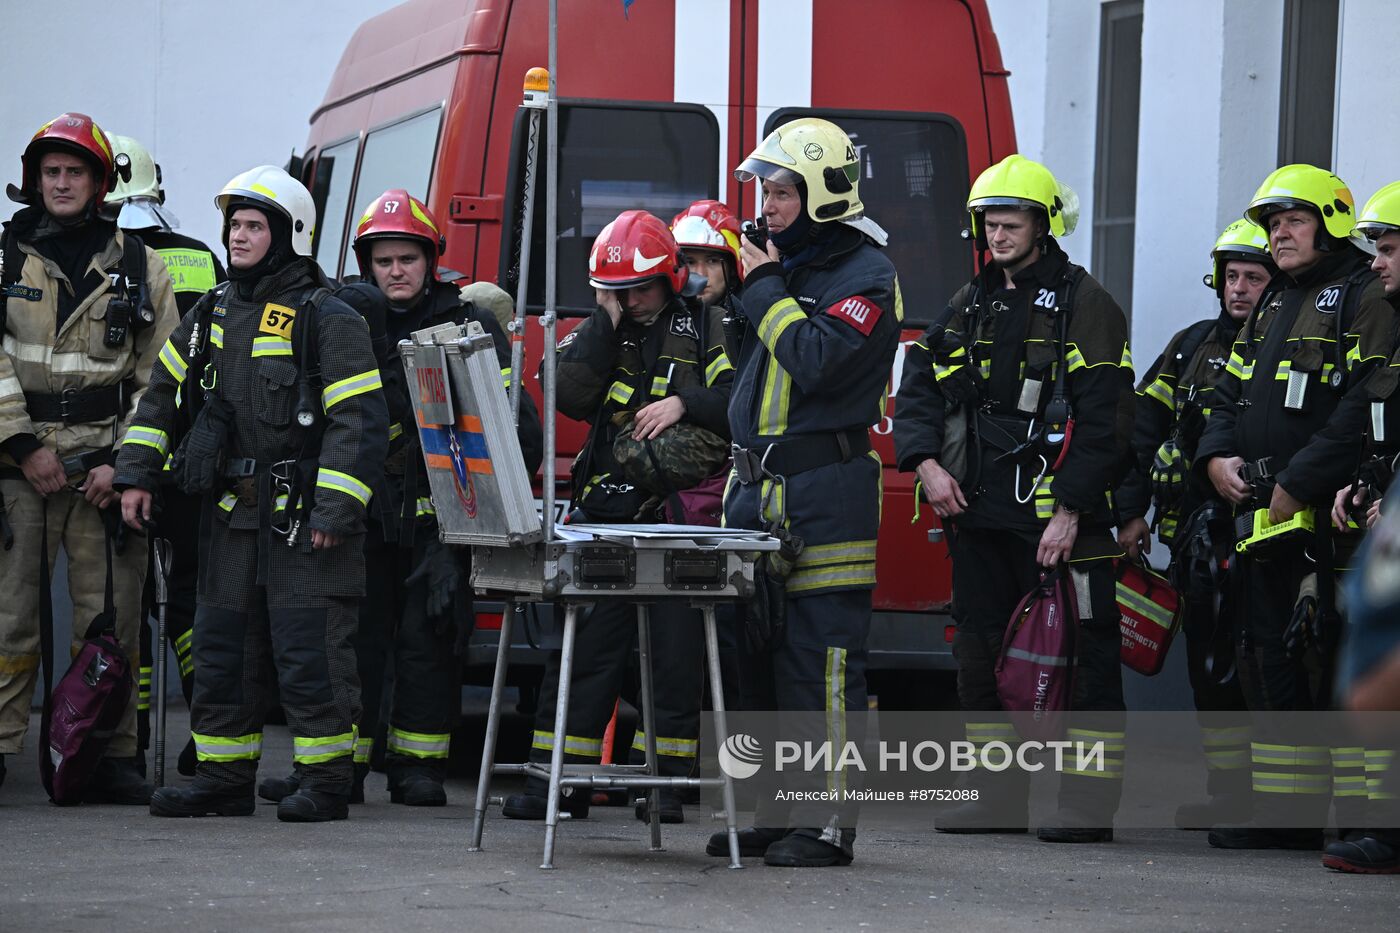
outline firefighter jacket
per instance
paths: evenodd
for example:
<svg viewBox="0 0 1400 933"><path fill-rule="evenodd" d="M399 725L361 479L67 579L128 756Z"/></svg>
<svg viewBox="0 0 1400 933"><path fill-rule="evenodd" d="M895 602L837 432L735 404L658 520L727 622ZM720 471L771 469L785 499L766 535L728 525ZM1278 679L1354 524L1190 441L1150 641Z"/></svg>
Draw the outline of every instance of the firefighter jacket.
<svg viewBox="0 0 1400 933"><path fill-rule="evenodd" d="M163 262L170 277L181 317L190 310L202 295L226 279L225 269L218 258L207 245L196 239L176 233L155 229L135 231L144 244L154 250Z"/></svg>
<svg viewBox="0 0 1400 933"><path fill-rule="evenodd" d="M1360 251L1350 247L1293 276L1279 272L1236 338L1225 374L1216 386L1213 409L1198 449L1195 469L1202 472L1211 458L1238 456L1249 462L1264 461L1266 471L1295 498L1308 504L1329 507L1338 486L1335 473L1318 461L1324 447L1299 455L1332 418L1344 394L1361 383L1390 355L1395 313Z"/></svg>
<svg viewBox="0 0 1400 933"><path fill-rule="evenodd" d="M867 429L883 417L885 396L904 313L896 273L888 258L866 236L843 224L830 223L813 244L795 256L759 266L747 276L739 304L746 321L729 417L735 443L761 457L770 445L810 446L816 438L845 438L851 457L786 475L782 483L766 478L745 485L732 475L726 495L725 524L762 530L781 520L805 545L786 584L789 597L873 588L881 493L881 464L877 453L869 451Z"/></svg>
<svg viewBox="0 0 1400 933"><path fill-rule="evenodd" d="M139 326L134 307L121 345L107 345L108 311L114 301L128 297L122 260L128 236L109 224L110 238L93 229L93 243L104 243L89 258L77 257L83 278L73 282L45 247L57 226L43 211L21 210L9 227L23 263L14 285L6 290L0 373L0 465L12 465L43 443L63 459L74 455L109 450L121 442L163 342L178 322L176 302L165 266L150 248L145 248L145 290L155 320L148 326ZM73 408L105 413L100 417L63 419L55 409L65 398Z"/></svg>
<svg viewBox="0 0 1400 933"><path fill-rule="evenodd" d="M204 303L186 316L163 347L118 461L118 485L154 490L167 455L178 445L185 424L176 393L197 392L205 385L232 405L235 415L225 454L229 459L246 458L256 462L257 496L253 496L233 478L213 493L215 517L233 530L286 527L287 490L276 491L264 478L274 464L300 464L297 476L310 494L306 528L347 537L361 533L372 490L379 481L388 446L388 417L381 380L364 318L342 302L329 296L320 304L316 335L321 375L315 390L323 427L318 450L307 450L308 432L295 421L303 365L295 349L297 316L318 313L309 298L323 280L310 260L299 258L254 282L224 286L204 300L212 302L206 364L191 366L190 334ZM295 548L317 567L361 553L356 541L312 557L309 533L302 532ZM363 576L357 581L344 581L322 595L360 595Z"/></svg>
<svg viewBox="0 0 1400 933"><path fill-rule="evenodd" d="M1289 467L1290 476L1304 476L1312 488L1337 490L1358 480L1371 487L1375 496L1384 493L1394 473L1394 462L1400 448L1400 342L1391 349L1387 362L1374 368L1368 377L1359 381L1347 392L1326 424L1292 460ZM1400 293L1384 298L1394 311L1400 311ZM1284 487L1294 494L1291 485Z"/></svg>
<svg viewBox="0 0 1400 933"><path fill-rule="evenodd" d="M415 331L445 324L462 324L474 320L492 337L505 388L509 390L512 378L511 345L494 314L461 299L458 287L434 281L425 295L409 309L392 308L387 321L387 358L381 373L389 412L389 456L386 465L382 498L374 507L386 532L395 524L407 529L418 523L436 524L435 512L430 496L426 467L418 444L414 411L397 345ZM538 411L530 395L522 391L518 435L525 465L531 476L538 470L543 458L543 433ZM397 538L403 547L412 543L401 534Z"/></svg>
<svg viewBox="0 0 1400 933"><path fill-rule="evenodd" d="M719 309L704 310L697 302L674 298L649 325L642 326L623 317L618 328L601 307L559 342L557 350L557 408L564 415L593 425L588 438L574 464L575 501L593 521L633 521L649 497L645 492L624 481L612 449L620 428L613 419L618 413L637 410L669 396L679 396L686 406L683 419L727 439L729 435L726 413L733 381L733 366L729 358Z"/></svg>
<svg viewBox="0 0 1400 933"><path fill-rule="evenodd" d="M941 458L949 406L941 385L965 367L972 367L981 383L979 400L959 407L969 426L969 473L963 485L969 508L955 520L966 527L1001 528L1038 536L1060 502L1083 514L1076 544L1076 560L1116 553L1109 536L1110 490L1119 480L1128 445L1134 396L1125 317L1112 297L1049 237L1044 255L1014 276L1015 288L1008 288L1001 268L994 261L951 298L950 309L907 351L893 427L899 470L914 471L923 460ZM1054 395L1060 366L1072 421L1065 450L1034 443ZM952 331L956 349L946 350L943 331Z"/></svg>
<svg viewBox="0 0 1400 933"><path fill-rule="evenodd" d="M1199 321L1176 333L1142 379L1137 389L1130 468L1115 496L1120 523L1146 516L1154 503L1149 477L1153 462L1167 442L1180 452L1182 472L1188 472L1212 408L1214 387L1223 374L1240 324L1223 310L1216 318ZM1187 488L1176 502L1157 502L1155 520L1163 540L1172 540L1178 523L1203 501L1209 490Z"/></svg>

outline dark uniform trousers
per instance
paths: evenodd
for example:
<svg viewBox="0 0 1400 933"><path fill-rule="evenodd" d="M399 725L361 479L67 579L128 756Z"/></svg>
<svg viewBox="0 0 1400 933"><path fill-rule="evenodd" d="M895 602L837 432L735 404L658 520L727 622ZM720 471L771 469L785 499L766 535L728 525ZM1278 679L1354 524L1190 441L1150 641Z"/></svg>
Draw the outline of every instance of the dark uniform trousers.
<svg viewBox="0 0 1400 933"><path fill-rule="evenodd" d="M461 695L459 662L454 649L457 627L471 624L471 600L458 593L451 618L435 619L427 617L427 581L421 580L409 585L405 581L422 561L432 529L419 528L412 549L386 540L380 522L370 521L365 544L366 565L374 570L367 575L366 597L360 607L358 629L354 643L362 689L362 712L354 757L357 764L368 764L381 722L385 723L386 748L385 765L391 777L409 767L430 767L445 776L451 734L460 717Z"/></svg>
<svg viewBox="0 0 1400 933"><path fill-rule="evenodd" d="M1018 737L1009 719L992 715L978 723L976 713L1003 710L996 689L995 670L1008 624L1021 598L1038 583L1037 535L997 529L959 528L949 537L953 572L954 655L958 663L958 692L961 707L968 716L967 736L978 747L994 740L1014 745ZM1121 640L1112 560L1098 559L1071 564L1079 600L1079 625L1071 716L1065 740L1095 743L1107 731L1103 769L1076 770L1074 756L1067 756L1059 791L1059 806L1110 822L1120 799L1123 757L1124 706L1121 675ZM978 774L976 780L1002 783L1005 793L998 804L1020 809L1028 788L1029 773L1012 767L1000 773Z"/></svg>
<svg viewBox="0 0 1400 933"><path fill-rule="evenodd" d="M1227 593L1219 609L1189 600L1185 602L1181 633L1185 642L1189 682L1202 731L1203 748L1207 766L1207 793L1212 797L1227 795L1239 797L1249 793L1251 728L1250 719L1238 668L1223 681L1217 680L1212 671L1231 667L1230 658L1215 655L1228 649L1230 641L1217 636L1216 628L1232 626L1234 593Z"/></svg>
<svg viewBox="0 0 1400 933"><path fill-rule="evenodd" d="M704 633L699 610L671 603L649 605L652 675L656 716L655 730L660 775L685 778L695 774L704 670ZM583 614L577 627L564 746L566 763L597 764L601 759L603 737L621 686L626 682L637 643L637 611L634 602L598 602ZM553 733L561 658L556 650L547 659L529 760L549 762L556 738ZM644 724L640 724L632 746L632 761L640 762L645 749ZM528 778L526 792L543 796L548 788L542 780Z"/></svg>
<svg viewBox="0 0 1400 933"><path fill-rule="evenodd" d="M166 638L176 655L182 692L187 704L191 702L193 686L192 630L196 609L199 531L201 498L184 494L171 484L161 488L162 507L156 523L156 534L171 543L166 620ZM141 658L139 684L138 719L139 748L143 750L149 747L151 693L154 662L165 658L164 648L154 649L151 615L158 611L155 601L155 565L152 557L148 570L146 587L143 596L144 611L141 626Z"/></svg>
<svg viewBox="0 0 1400 933"><path fill-rule="evenodd" d="M199 758L198 774L221 783L244 785L253 782L261 749L264 717L274 697L274 675L293 738L294 758L302 773L302 788L348 794L352 778L351 755L359 710L359 687L351 641L358 621L358 599L304 595L294 583L344 563L335 551L361 548L361 536L350 536L337 548L310 552L308 541L289 548L280 537L257 530L232 529L211 515L210 559L193 631L194 686L191 716ZM260 545L267 549L268 586L257 585Z"/></svg>

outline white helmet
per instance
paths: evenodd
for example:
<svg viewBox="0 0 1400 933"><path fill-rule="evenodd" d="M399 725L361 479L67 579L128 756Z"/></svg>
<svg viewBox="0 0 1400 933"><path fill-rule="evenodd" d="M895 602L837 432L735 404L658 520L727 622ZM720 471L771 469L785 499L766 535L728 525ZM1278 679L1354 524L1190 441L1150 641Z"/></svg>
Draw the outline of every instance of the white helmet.
<svg viewBox="0 0 1400 933"><path fill-rule="evenodd" d="M117 186L107 198L108 205L119 205L118 226L126 230L142 230L154 228L170 231L179 226L176 216L163 204L165 194L161 189L160 169L147 149L138 140L110 133L109 138L112 145L117 176Z"/></svg>
<svg viewBox="0 0 1400 933"><path fill-rule="evenodd" d="M276 210L287 219L290 225L292 246L295 254L309 258L312 254L312 239L315 225L316 211L312 197L305 187L281 168L269 165L262 165L241 173L229 181L215 198L215 203L223 217L223 240L227 244L228 232L228 205L235 200L247 200L266 205Z"/></svg>

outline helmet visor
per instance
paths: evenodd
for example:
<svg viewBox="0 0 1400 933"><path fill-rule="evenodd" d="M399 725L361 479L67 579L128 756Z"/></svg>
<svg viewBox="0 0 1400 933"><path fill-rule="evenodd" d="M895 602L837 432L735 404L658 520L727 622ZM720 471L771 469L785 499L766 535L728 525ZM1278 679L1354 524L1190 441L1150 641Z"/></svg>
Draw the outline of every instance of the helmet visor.
<svg viewBox="0 0 1400 933"><path fill-rule="evenodd" d="M754 155L744 160L734 172L734 177L743 184L756 178L770 181L779 184L797 187L803 179L797 172Z"/></svg>
<svg viewBox="0 0 1400 933"><path fill-rule="evenodd" d="M1351 232L1350 239L1354 244L1367 253L1373 256L1377 254L1376 240L1389 233L1400 233L1400 225L1371 220L1358 223Z"/></svg>

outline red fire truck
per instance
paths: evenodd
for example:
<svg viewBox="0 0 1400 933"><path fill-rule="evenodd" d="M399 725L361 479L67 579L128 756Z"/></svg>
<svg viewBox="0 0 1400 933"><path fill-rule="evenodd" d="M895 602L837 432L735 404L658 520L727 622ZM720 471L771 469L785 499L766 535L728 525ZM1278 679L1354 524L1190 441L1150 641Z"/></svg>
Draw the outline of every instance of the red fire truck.
<svg viewBox="0 0 1400 933"><path fill-rule="evenodd" d="M593 308L586 275L586 253L601 227L623 209L644 208L666 219L696 198L723 198L743 217L755 214L755 186L735 182L731 170L773 127L790 118L810 114L833 119L852 137L862 157L861 194L870 215L891 233L888 252L900 274L908 345L972 271L963 208L972 177L1016 149L1006 75L983 0L572 0L559 4L557 85L560 98L558 296L562 331ZM534 230L522 230L523 174L529 122L521 105L526 70L548 63L547 0L411 0L364 23L350 41L311 124L306 150L297 163L319 206L316 258L331 276L355 271L349 244L362 206L385 189L399 186L422 196L448 228L445 266L472 280L492 280L516 294L521 242L531 236L529 304L536 313L543 305L544 209L534 211ZM883 672L950 668L950 564L944 547L929 543L930 511L914 522L913 478L894 471L889 416L870 430L886 465L870 665L877 685ZM584 435L579 424L560 418L558 475L563 477ZM491 663L498 615L479 613L474 660ZM527 372L533 373L540 358L541 327L527 329ZM897 402L903 345L891 375L889 413ZM514 657L527 662L541 641L526 635Z"/></svg>

